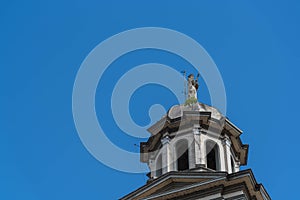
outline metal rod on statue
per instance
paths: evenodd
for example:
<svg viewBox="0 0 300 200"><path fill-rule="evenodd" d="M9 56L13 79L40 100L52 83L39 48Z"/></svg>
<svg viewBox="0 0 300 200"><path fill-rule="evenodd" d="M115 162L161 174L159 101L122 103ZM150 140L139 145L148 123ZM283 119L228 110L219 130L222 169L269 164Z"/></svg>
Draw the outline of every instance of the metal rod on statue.
<svg viewBox="0 0 300 200"><path fill-rule="evenodd" d="M187 90L186 75L186 71L184 70L180 72L183 74L183 79L184 93L184 98L186 102L187 99Z"/></svg>

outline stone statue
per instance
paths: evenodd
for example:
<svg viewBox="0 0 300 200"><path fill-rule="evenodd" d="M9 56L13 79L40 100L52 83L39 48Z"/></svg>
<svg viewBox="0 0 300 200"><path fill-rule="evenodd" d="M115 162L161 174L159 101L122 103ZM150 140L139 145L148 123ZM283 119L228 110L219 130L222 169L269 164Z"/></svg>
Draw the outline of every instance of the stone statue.
<svg viewBox="0 0 300 200"><path fill-rule="evenodd" d="M198 83L199 74L198 73L197 77L195 81L194 76L195 75L191 74L188 77L188 99L194 98L197 99L197 91L199 86Z"/></svg>

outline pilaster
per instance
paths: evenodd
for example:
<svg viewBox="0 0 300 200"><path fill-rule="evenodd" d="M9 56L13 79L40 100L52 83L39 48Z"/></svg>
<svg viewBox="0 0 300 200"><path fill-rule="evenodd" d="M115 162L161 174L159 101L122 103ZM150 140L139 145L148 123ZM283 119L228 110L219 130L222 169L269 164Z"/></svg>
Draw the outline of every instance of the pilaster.
<svg viewBox="0 0 300 200"><path fill-rule="evenodd" d="M163 174L173 170L172 160L171 150L170 143L170 139L168 135L164 137L161 140L162 146L163 144L162 151L162 172Z"/></svg>
<svg viewBox="0 0 300 200"><path fill-rule="evenodd" d="M231 152L230 154L231 143L230 139L227 137L225 137L222 141L222 143L224 150L225 165L225 169L228 173L232 173L233 171L231 165Z"/></svg>

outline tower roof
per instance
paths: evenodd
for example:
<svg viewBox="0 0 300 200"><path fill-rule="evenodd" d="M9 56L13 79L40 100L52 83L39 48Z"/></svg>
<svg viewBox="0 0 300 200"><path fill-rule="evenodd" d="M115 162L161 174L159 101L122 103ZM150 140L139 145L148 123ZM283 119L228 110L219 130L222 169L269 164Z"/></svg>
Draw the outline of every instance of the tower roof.
<svg viewBox="0 0 300 200"><path fill-rule="evenodd" d="M209 112L211 113L211 117L219 120L223 118L223 115L215 108L202 103L197 102L197 103L194 104L189 106L185 105L176 105L171 107L167 113L167 116L171 119L175 119L179 117L182 117L184 112L193 111L205 112Z"/></svg>
<svg viewBox="0 0 300 200"><path fill-rule="evenodd" d="M198 199L213 195L216 197L230 198L229 195L235 192L237 193L243 190L243 195L239 195L245 197L248 199L266 200L271 199L262 184L257 183L251 170L249 169L231 174L224 172L190 172L192 171L184 172L169 172L158 178L150 182L142 187L123 197L121 200L132 199L177 199Z"/></svg>

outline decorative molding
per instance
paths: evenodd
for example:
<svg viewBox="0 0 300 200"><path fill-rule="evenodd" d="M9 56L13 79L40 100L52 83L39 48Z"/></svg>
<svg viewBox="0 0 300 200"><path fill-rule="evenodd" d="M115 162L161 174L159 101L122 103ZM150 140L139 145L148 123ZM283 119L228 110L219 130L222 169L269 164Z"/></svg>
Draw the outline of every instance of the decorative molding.
<svg viewBox="0 0 300 200"><path fill-rule="evenodd" d="M161 141L162 145L164 145L170 142L171 138L170 140L169 136L166 136L162 138Z"/></svg>
<svg viewBox="0 0 300 200"><path fill-rule="evenodd" d="M193 130L193 134L196 135L200 135L201 130L200 132L199 128L194 128Z"/></svg>
<svg viewBox="0 0 300 200"><path fill-rule="evenodd" d="M222 145L226 146L224 145L226 145L230 147L231 146L231 142L229 138L225 137L222 139Z"/></svg>

